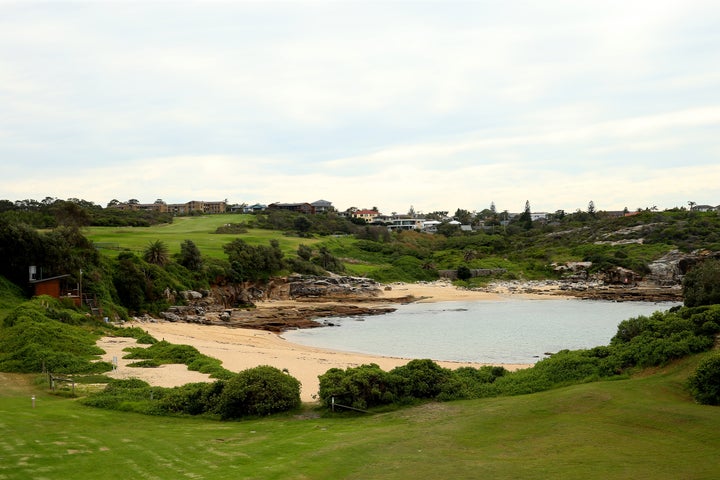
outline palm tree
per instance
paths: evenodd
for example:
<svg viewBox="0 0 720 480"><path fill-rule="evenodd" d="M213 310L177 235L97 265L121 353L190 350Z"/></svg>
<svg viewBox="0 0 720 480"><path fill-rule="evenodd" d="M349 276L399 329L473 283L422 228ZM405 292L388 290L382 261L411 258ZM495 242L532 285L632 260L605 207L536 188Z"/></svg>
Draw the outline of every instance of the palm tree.
<svg viewBox="0 0 720 480"><path fill-rule="evenodd" d="M168 246L161 240L157 240L149 243L144 252L144 258L147 262L162 266L164 266L169 260Z"/></svg>

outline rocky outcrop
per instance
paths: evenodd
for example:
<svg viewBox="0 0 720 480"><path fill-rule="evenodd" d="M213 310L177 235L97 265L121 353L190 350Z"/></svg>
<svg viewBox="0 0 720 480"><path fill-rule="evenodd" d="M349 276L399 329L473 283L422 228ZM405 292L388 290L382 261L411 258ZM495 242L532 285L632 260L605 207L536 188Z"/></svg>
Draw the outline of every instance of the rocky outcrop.
<svg viewBox="0 0 720 480"><path fill-rule="evenodd" d="M289 288L289 298L295 299L308 298L316 299L329 298L335 300L345 298L374 298L379 296L382 290L380 285L373 280L361 277L341 276L323 277L301 276L293 276L288 278Z"/></svg>
<svg viewBox="0 0 720 480"><path fill-rule="evenodd" d="M696 264L710 258L720 258L720 252L714 252L707 250L700 250L689 253L684 253L677 250L672 250L662 257L649 264L650 273L646 276L646 280L661 286L667 286L680 285L685 274Z"/></svg>
<svg viewBox="0 0 720 480"><path fill-rule="evenodd" d="M159 315L165 321L224 325L278 331L299 328L311 328L326 325L317 320L328 317L359 316L382 314L396 310L379 304L390 301L378 297L382 291L380 283L365 278L345 276L319 277L298 275L285 278L276 278L263 282L247 282L235 285L226 285L202 292L188 291L180 293L186 304L173 306ZM256 301L270 301L294 300L293 305L274 305L270 308L256 308ZM416 300L412 297L392 299L392 303L405 303ZM308 305L298 305L299 301Z"/></svg>

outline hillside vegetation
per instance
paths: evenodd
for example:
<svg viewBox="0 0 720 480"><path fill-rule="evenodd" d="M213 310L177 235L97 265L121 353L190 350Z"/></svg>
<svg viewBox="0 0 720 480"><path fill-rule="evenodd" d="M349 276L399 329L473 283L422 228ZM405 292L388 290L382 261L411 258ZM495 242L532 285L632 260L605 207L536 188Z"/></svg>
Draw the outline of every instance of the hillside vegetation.
<svg viewBox="0 0 720 480"><path fill-rule="evenodd" d="M73 226L65 214L65 224L42 230L18 217L0 215L0 257L8 259L0 269L0 406L4 434L0 444L6 461L0 462L0 478L116 478L134 475L157 478L427 478L715 478L719 419L715 408L694 403L720 404L720 356L712 348L720 327L720 263L711 259L692 267L686 277L687 306L621 322L610 345L576 351L562 351L528 369L511 373L500 367L446 370L429 360L416 360L387 373L372 365L330 370L321 377L320 406L300 406L298 380L270 366L235 373L189 346L159 342L141 330L115 327L67 298L27 297L27 265L41 265L48 276L67 273L114 318L155 311L184 300L179 292L230 283L240 285L294 272L308 273L351 272L386 281L434 279L442 269L504 269L495 278L553 278L552 262L591 261L594 271L620 266L642 274L648 263L671 250L718 250L718 215L679 211L649 212L617 219L593 215L566 216L548 225L517 224L469 233L449 229L440 234L394 232L333 218L307 218L291 215L190 217L136 228ZM168 389L133 380L111 380L102 374L113 366L98 360L97 338L108 335L135 337L151 347L129 351L140 369L175 362L212 375L216 381ZM45 371L74 379L81 387L50 392ZM375 412L368 416L330 413L334 402ZM221 238L213 256L203 252L213 237ZM64 397L82 395L81 403ZM56 461L71 454L73 462ZM242 417L243 422L218 422Z"/></svg>
<svg viewBox="0 0 720 480"><path fill-rule="evenodd" d="M720 419L716 408L694 404L684 389L684 381L701 359L693 356L628 380L588 383L530 395L430 404L367 416L319 416L314 412L229 423L193 418L169 418L87 408L70 399L51 395L33 385L33 378L0 373L0 411L13 413L3 415L3 434L0 441L4 461L0 463L0 476L22 480L31 478L122 479L132 476L161 479L186 478L220 479L233 478L319 479L324 478L430 479L445 478L543 479L554 478L674 480L678 478L712 479L717 477ZM31 408L31 395L36 395L36 408Z"/></svg>

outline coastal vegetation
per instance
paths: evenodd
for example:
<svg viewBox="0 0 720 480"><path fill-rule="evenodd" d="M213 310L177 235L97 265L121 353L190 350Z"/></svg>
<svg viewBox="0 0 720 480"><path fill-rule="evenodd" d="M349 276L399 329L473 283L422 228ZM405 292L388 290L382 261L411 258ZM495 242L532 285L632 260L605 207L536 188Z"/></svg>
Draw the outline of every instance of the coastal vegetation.
<svg viewBox="0 0 720 480"><path fill-rule="evenodd" d="M685 307L622 321L610 344L585 350L559 352L525 370L510 373L501 367L445 369L430 360L415 360L387 372L372 364L345 369L331 369L320 377L319 406L301 406L298 381L284 371L265 366L234 373L190 346L158 341L141 330L118 327L68 298L30 297L27 266L40 265L45 276L63 276L102 306L103 316L116 320L159 311L185 300L180 293L228 284L244 285L295 272L327 275L342 271L386 282L433 280L444 270L456 270L459 285L471 286L492 279L558 278L554 263L577 261L592 262L591 274L620 266L642 275L650 263L670 251L720 250L720 221L717 214L690 211L642 212L630 217L610 218L598 212L564 215L542 226L525 221L502 226L491 224L471 232L445 227L441 233L397 232L326 215L306 216L291 213L247 215L228 214L156 219L143 226L127 228L136 212L111 227L97 226L100 213L93 206L74 201L46 205L47 211L5 209L0 217L0 289L0 370L6 390L0 391L0 410L17 412L29 392L55 411L83 419L86 430L66 422L48 434L79 444L77 451L88 451L81 434L100 438L112 423L127 423L121 415L147 414L145 425L170 426L170 433L181 425L206 440L206 430L221 438L217 420L245 419L249 431L273 430L273 446L282 445L289 464L312 471L316 467L295 457L311 453L303 437L316 449L341 455L346 466L320 464L341 477L367 475L356 458L360 448L379 454L378 472L395 464L382 450L381 441L396 442L393 453L417 460L406 448L423 450L431 457L444 456L458 461L444 471L466 476L473 463L466 455L450 452L459 445L472 445L473 454L501 455L486 439L506 442L507 429L501 424L509 409L520 409L509 429L518 435L538 434L560 416L570 422L564 434L588 442L591 434L577 413L579 399L611 441L622 435L618 416L674 433L677 441L704 440L684 463L660 466L653 478L662 478L669 470L703 478L706 471L700 461L713 441L718 419L698 404L718 405L720 366L713 345L720 328L719 263L711 259L690 267L684 282ZM103 375L114 367L100 360L96 340L102 336L129 336L149 346L127 351L136 368L152 368L165 363L182 363L215 379L211 382L172 388L155 387L138 380L113 380ZM31 462L22 445L4 445L5 451L20 451L17 462L0 470L0 475L23 478L19 470L65 472L50 460L51 446L38 439L42 446ZM32 430L48 414L44 409L37 415L12 415L2 422L10 438ZM400 439L391 427L399 424L408 433L432 421L442 442ZM347 442L348 447L328 447L323 436L305 431L307 424L288 415L323 423L320 431L337 430L336 442ZM376 412L375 416L344 422L327 412L334 405ZM51 392L43 371L62 376L88 387ZM568 470L532 459L545 475L549 472L593 478L580 466ZM259 455L268 448L231 430L227 437ZM485 466L497 478L534 476L495 464ZM171 442L163 433L158 440L141 439L157 448L159 457L175 455L159 442ZM523 445L537 453L561 442L551 431L548 443ZM238 470L249 463L216 445ZM254 460L248 477L271 468L262 460ZM94 468L102 455L86 455L85 466ZM285 467L275 466L278 478L293 478ZM646 433L654 448L672 448ZM135 438L122 426L114 439ZM492 271L488 278L473 277L472 270ZM619 465L608 460L603 477ZM623 456L638 449L623 442ZM184 466L182 474L198 475L192 467ZM271 420L250 420L271 414L281 415ZM693 419L678 431L679 420ZM81 395L80 403L64 398ZM579 464L589 459L578 452ZM403 478L389 472L384 478ZM519 425L531 418L533 426ZM648 399L648 389L658 398Z"/></svg>
<svg viewBox="0 0 720 480"><path fill-rule="evenodd" d="M0 373L2 424L0 475L16 479L46 478L118 479L130 476L164 479L185 477L211 480L229 478L370 478L389 479L486 478L504 479L589 478L711 479L717 476L717 452L720 448L718 408L696 404L685 389L685 380L711 352L678 360L644 374L616 381L582 383L535 394L427 404L371 415L320 415L312 411L232 422L219 422L198 417L174 418L87 407L70 398L54 395L34 382L34 376Z"/></svg>

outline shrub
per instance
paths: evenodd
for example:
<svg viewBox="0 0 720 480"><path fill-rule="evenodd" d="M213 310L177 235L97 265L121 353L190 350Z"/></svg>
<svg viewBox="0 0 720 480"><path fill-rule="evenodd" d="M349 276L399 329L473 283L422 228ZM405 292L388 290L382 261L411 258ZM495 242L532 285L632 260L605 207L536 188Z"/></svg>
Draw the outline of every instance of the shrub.
<svg viewBox="0 0 720 480"><path fill-rule="evenodd" d="M707 358L700 363L695 371L690 377L688 381L689 388L693 396L698 403L709 405L720 405L720 354L716 354Z"/></svg>
<svg viewBox="0 0 720 480"><path fill-rule="evenodd" d="M218 401L224 388L224 381L217 381L212 383L192 383L171 389L158 403L158 410L163 412L179 414L196 415L215 411L218 407Z"/></svg>
<svg viewBox="0 0 720 480"><path fill-rule="evenodd" d="M246 416L262 416L294 409L300 406L300 381L274 367L268 366L260 366L241 372L226 382L224 388L218 398L217 411L223 419L240 418Z"/></svg>
<svg viewBox="0 0 720 480"><path fill-rule="evenodd" d="M425 399L434 398L442 391L444 383L449 380L452 372L448 369L442 368L436 363L428 359L417 360L409 361L406 365L394 368L390 373L398 378L398 386L397 393L402 397L408 399Z"/></svg>
<svg viewBox="0 0 720 480"><path fill-rule="evenodd" d="M334 368L329 370L319 377L320 382L319 395L325 405L330 406L333 396L336 403L354 408L363 409L393 403L396 399L397 384L399 380L397 376L391 375L381 369L375 363L362 365L358 367L350 367L345 370Z"/></svg>
<svg viewBox="0 0 720 480"><path fill-rule="evenodd" d="M457 278L460 280L467 280L471 278L472 277L472 273L470 269L466 266L465 265L461 265L457 270Z"/></svg>

